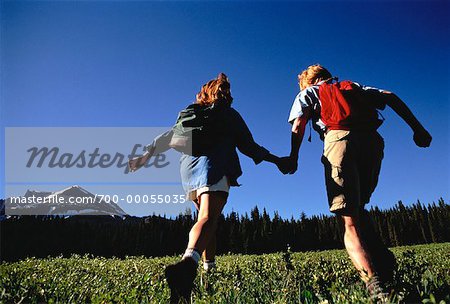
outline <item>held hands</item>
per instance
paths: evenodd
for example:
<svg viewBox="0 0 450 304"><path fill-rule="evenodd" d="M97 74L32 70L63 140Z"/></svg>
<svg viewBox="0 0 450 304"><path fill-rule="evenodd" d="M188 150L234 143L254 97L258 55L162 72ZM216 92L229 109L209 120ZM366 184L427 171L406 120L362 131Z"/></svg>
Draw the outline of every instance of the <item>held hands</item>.
<svg viewBox="0 0 450 304"><path fill-rule="evenodd" d="M286 174L292 174L296 172L297 170L297 165L298 167L297 161L294 157L288 156L289 157L285 157L279 158L279 160L276 164L281 173Z"/></svg>
<svg viewBox="0 0 450 304"><path fill-rule="evenodd" d="M422 147L429 147L432 140L432 137L427 130L424 129L426 128L420 127L414 131L413 139L417 146Z"/></svg>
<svg viewBox="0 0 450 304"><path fill-rule="evenodd" d="M151 153L150 153L147 151L141 156L133 158L128 161L128 168L130 172L134 172L136 171L144 165L151 157Z"/></svg>

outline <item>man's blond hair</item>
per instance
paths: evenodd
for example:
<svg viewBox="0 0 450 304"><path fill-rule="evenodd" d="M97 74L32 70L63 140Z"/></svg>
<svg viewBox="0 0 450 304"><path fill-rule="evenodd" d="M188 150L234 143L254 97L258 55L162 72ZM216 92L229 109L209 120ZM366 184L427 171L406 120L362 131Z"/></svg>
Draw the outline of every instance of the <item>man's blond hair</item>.
<svg viewBox="0 0 450 304"><path fill-rule="evenodd" d="M331 78L332 78L332 76L330 72L325 68L319 64L315 64L308 67L308 68L298 75L298 79L301 91L302 90L313 85L319 81L323 80L327 80Z"/></svg>

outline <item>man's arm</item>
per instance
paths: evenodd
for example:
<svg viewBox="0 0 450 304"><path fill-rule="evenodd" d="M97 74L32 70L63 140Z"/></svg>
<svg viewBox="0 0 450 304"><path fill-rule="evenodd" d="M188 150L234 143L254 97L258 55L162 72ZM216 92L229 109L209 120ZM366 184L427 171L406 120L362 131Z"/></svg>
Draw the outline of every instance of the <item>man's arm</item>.
<svg viewBox="0 0 450 304"><path fill-rule="evenodd" d="M303 139L306 125L309 119L309 111L305 111L304 115L295 119L292 126L291 139L291 150L289 158L290 162L290 169L289 174L293 174L297 171L298 163L299 150Z"/></svg>
<svg viewBox="0 0 450 304"><path fill-rule="evenodd" d="M432 139L431 135L429 133L422 125L417 119L405 103L397 96L393 92L384 91L383 93L386 99L386 104L396 112L410 127L414 133L413 139L417 146L422 147L429 147Z"/></svg>

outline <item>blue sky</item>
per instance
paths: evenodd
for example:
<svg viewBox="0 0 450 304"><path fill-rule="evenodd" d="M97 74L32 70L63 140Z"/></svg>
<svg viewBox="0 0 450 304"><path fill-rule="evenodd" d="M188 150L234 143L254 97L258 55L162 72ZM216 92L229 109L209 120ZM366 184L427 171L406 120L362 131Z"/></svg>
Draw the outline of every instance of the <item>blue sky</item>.
<svg viewBox="0 0 450 304"><path fill-rule="evenodd" d="M385 157L378 187L372 198L372 204L386 209L400 200L409 205L419 199L425 203L450 198L449 125L450 112L449 101L449 3L445 1L408 1L252 2L129 2L123 1L63 2L1 1L1 134L3 143L4 127L71 126L96 127L155 127L172 125L178 112L193 100L201 85L223 71L230 77L235 108L243 115L256 140L277 155L289 154L290 128L287 118L293 99L298 92L297 74L310 64L321 63L338 77L393 91L405 101L433 136L432 146L427 149L418 148L413 143L411 130L388 108L383 113L386 120L380 131L386 142ZM255 166L251 160L240 155L244 174L240 179L241 187L232 189L226 211L246 212L256 205L271 212L278 210L283 217L298 216L303 210L308 215L328 212L321 163L322 142L314 133L312 143L304 142L301 149L298 172L292 176L282 176L273 165L267 163ZM4 188L4 149L1 149L1 183Z"/></svg>

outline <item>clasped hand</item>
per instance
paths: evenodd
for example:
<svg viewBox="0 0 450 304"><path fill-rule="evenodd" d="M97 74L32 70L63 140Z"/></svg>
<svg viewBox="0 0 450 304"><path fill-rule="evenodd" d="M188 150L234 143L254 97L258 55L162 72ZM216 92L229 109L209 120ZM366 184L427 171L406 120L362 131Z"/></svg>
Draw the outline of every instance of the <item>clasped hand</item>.
<svg viewBox="0 0 450 304"><path fill-rule="evenodd" d="M277 163L276 164L281 173L286 174L292 174L296 172L297 170L297 165L298 167L297 161L294 157L288 156L287 157L283 157L279 158Z"/></svg>

